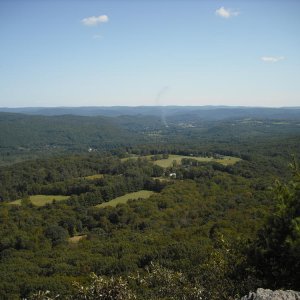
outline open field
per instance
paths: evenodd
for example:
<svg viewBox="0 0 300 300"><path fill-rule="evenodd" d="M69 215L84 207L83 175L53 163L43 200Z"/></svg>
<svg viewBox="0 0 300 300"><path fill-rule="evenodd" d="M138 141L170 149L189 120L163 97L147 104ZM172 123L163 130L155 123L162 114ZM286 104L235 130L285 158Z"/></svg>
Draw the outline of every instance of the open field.
<svg viewBox="0 0 300 300"><path fill-rule="evenodd" d="M181 164L181 161L183 158L192 159L202 162L216 162L225 165L232 165L236 163L241 160L240 158L228 156L223 156L223 158L218 159L211 157L200 157L192 156L172 155L170 154L168 158L166 159L162 159L154 161L152 162L155 164L164 168L171 167L175 160L177 164ZM137 159L138 157L139 156L135 156L133 157L127 158L123 158L122 161L125 161L129 159ZM146 158L150 160L152 156L153 155L149 155L147 156L140 156L140 158Z"/></svg>
<svg viewBox="0 0 300 300"><path fill-rule="evenodd" d="M69 196L57 195L32 195L34 196L30 196L29 198L32 204L36 206L43 206L49 203L52 203L54 199L56 201L61 201L66 200L70 197ZM19 199L9 203L15 205L20 205L21 203L21 199Z"/></svg>
<svg viewBox="0 0 300 300"><path fill-rule="evenodd" d="M167 177L152 177L153 180L158 180L162 182L170 182L173 180L171 178Z"/></svg>
<svg viewBox="0 0 300 300"><path fill-rule="evenodd" d="M81 240L83 240L87 238L87 237L86 233L85 235L80 235L74 236L69 238L68 241L71 243L75 243L75 244L79 242Z"/></svg>
<svg viewBox="0 0 300 300"><path fill-rule="evenodd" d="M96 174L92 175L83 177L85 179L90 180L94 180L103 178L105 176L102 174Z"/></svg>
<svg viewBox="0 0 300 300"><path fill-rule="evenodd" d="M105 207L110 206L114 207L121 203L127 203L128 200L133 199L137 199L141 198L145 199L150 197L154 192L153 191L141 190L137 192L135 192L129 193L111 200L107 202L98 205L95 207L99 207L101 208Z"/></svg>
<svg viewBox="0 0 300 300"><path fill-rule="evenodd" d="M132 155L128 157L126 157L121 159L121 162L128 161L126 160L132 159L136 159L140 157L141 156L136 155Z"/></svg>
<svg viewBox="0 0 300 300"><path fill-rule="evenodd" d="M198 160L196 161L203 162L216 162L225 165L231 165L241 160L240 158L239 158L227 156L222 157L224 158L216 159L212 157L197 157L189 156L173 155L169 155L168 159L163 159L155 161L153 163L164 168L171 167L175 160L177 164L181 164L181 160L184 158Z"/></svg>

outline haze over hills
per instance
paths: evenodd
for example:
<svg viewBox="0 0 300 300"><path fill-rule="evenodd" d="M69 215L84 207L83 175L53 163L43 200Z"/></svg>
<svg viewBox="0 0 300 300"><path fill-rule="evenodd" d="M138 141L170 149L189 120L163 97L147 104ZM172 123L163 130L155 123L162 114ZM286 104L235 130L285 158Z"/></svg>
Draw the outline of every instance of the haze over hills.
<svg viewBox="0 0 300 300"><path fill-rule="evenodd" d="M0 108L0 112L20 113L24 114L35 115L53 116L62 115L95 116L108 116L112 117L126 115L139 115L160 116L177 118L175 117L189 116L193 118L200 118L206 120L219 120L231 118L244 118L248 117L259 118L273 118L277 119L284 118L300 118L300 107L282 107L278 108L262 107L224 106L87 106L85 107L31 107L9 108L4 107Z"/></svg>

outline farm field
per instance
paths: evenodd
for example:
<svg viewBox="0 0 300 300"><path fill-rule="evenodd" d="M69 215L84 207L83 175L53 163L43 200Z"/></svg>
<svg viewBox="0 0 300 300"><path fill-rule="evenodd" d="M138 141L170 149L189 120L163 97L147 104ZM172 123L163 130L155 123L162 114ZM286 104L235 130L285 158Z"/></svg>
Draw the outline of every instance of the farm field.
<svg viewBox="0 0 300 300"><path fill-rule="evenodd" d="M216 159L212 157L197 157L189 156L173 155L169 155L168 159L163 159L154 161L154 164L164 168L171 167L173 163L175 160L177 164L181 164L181 160L185 158L188 159L192 159L196 160L200 162L216 162L225 165L231 165L241 160L241 159L236 157L224 156L224 157L220 159Z"/></svg>
<svg viewBox="0 0 300 300"><path fill-rule="evenodd" d="M154 164L159 166L165 168L171 167L175 160L177 164L181 164L181 160L185 158L188 159L192 159L196 160L200 162L216 162L226 166L227 165L232 165L236 163L241 160L241 159L237 157L227 156L223 156L223 158L218 159L211 157L199 157L193 156L173 155L171 153L167 159L162 159L154 161L153 162ZM146 156L137 156L126 158L121 159L121 161L125 161L129 159L146 158L150 160L153 155L150 155Z"/></svg>
<svg viewBox="0 0 300 300"><path fill-rule="evenodd" d="M127 203L128 200L133 199L137 199L141 198L145 199L150 197L150 196L155 193L153 191L143 190L139 190L141 191L129 193L111 200L107 202L103 203L100 204L96 206L101 208L109 206L116 207L118 204L123 203Z"/></svg>
<svg viewBox="0 0 300 300"><path fill-rule="evenodd" d="M36 206L43 206L49 203L52 203L54 199L56 201L61 201L66 200L70 197L69 196L57 195L32 195L34 196L30 196L29 198L32 204ZM22 199L19 199L12 202L9 203L15 205L20 205Z"/></svg>

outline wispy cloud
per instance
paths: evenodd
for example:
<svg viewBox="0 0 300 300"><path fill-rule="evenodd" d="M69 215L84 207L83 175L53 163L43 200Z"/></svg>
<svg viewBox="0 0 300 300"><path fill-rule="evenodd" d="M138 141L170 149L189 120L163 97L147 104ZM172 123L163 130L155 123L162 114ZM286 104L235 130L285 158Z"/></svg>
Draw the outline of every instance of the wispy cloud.
<svg viewBox="0 0 300 300"><path fill-rule="evenodd" d="M279 61L283 60L286 58L283 56L277 56L279 57L273 56L264 56L260 58L262 59L261 60L265 62L275 63Z"/></svg>
<svg viewBox="0 0 300 300"><path fill-rule="evenodd" d="M81 23L86 26L95 26L101 23L105 23L109 21L109 19L107 15L102 15L98 16L93 16L85 18L81 20Z"/></svg>
<svg viewBox="0 0 300 300"><path fill-rule="evenodd" d="M241 13L238 11L232 10L227 8L227 9L223 7L221 7L215 11L215 13L216 15L226 19L236 16L237 16Z"/></svg>
<svg viewBox="0 0 300 300"><path fill-rule="evenodd" d="M95 34L94 36L93 34L93 39L102 39L103 37L103 36L99 34Z"/></svg>

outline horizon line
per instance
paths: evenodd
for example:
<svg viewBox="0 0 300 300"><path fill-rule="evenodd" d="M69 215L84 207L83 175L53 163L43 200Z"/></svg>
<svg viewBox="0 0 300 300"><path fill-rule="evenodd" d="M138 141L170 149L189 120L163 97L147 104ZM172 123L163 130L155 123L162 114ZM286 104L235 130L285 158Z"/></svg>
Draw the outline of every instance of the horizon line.
<svg viewBox="0 0 300 300"><path fill-rule="evenodd" d="M146 107L144 108L165 107L177 107L181 108L188 107L199 107L205 108L203 107L222 108L265 108L284 109L288 108L289 109L300 109L300 105L298 106L262 106L240 105L108 105L110 106L102 105L91 105L89 106L17 106L15 107L1 106L0 109L31 109L35 108L46 109L61 108L59 109L70 108L123 108L139 108Z"/></svg>

